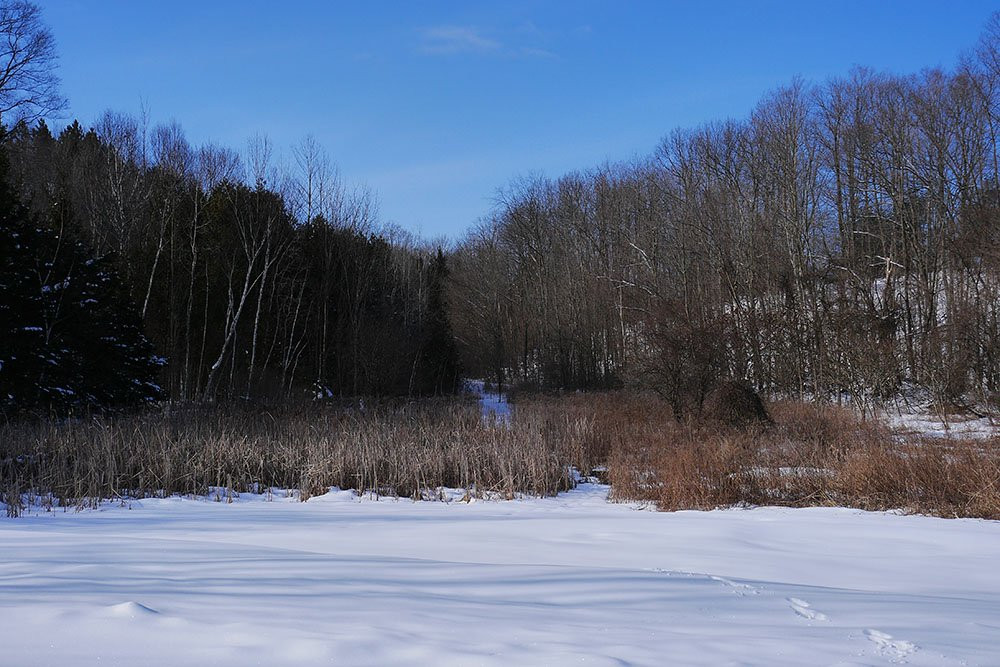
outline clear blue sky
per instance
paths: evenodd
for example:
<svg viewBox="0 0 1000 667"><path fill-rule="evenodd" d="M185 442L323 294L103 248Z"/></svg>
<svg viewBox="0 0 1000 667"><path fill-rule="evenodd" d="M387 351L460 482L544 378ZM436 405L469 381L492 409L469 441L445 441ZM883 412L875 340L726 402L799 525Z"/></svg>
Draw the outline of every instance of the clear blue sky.
<svg viewBox="0 0 1000 667"><path fill-rule="evenodd" d="M854 63L905 74L930 66L952 66L961 52L973 46L996 2L964 1L681 2L575 1L436 2L199 0L139 1L46 0L41 7L58 43L64 87L72 116L89 125L106 109L135 112L145 100L153 122L177 119L195 144L208 140L241 149L250 135L263 131L282 149L311 133L326 147L348 181L366 183L380 196L382 217L427 236L457 237L489 208L495 190L519 174L542 173L550 176L649 153L668 131L720 118L745 116L763 93L800 75L810 82L845 73Z"/></svg>

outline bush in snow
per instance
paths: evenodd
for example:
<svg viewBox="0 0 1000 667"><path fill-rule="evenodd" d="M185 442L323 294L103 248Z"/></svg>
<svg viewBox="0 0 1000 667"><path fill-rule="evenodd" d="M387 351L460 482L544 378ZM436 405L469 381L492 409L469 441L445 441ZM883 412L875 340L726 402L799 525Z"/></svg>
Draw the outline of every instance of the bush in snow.
<svg viewBox="0 0 1000 667"><path fill-rule="evenodd" d="M761 398L753 388L746 383L734 381L725 381L710 392L706 398L703 407L703 416L710 420L717 421L731 427L746 427L769 423L771 420Z"/></svg>

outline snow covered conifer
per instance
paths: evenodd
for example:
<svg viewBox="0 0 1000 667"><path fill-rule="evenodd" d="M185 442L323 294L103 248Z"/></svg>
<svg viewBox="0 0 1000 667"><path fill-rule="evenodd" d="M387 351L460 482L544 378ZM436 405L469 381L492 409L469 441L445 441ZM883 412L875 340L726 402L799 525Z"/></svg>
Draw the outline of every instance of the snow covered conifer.
<svg viewBox="0 0 1000 667"><path fill-rule="evenodd" d="M32 410L53 410L60 412L132 406L156 400L161 392L155 381L161 360L155 356L135 310L108 258L94 258L85 244L68 233L58 233L31 215L14 193L8 181L6 155L0 152L0 411L7 415Z"/></svg>

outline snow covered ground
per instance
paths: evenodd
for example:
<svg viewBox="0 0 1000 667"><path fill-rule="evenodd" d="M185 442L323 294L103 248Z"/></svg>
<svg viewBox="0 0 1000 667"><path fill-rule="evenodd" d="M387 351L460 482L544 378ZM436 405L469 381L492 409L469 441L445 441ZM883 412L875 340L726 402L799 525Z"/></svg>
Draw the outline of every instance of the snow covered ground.
<svg viewBox="0 0 1000 667"><path fill-rule="evenodd" d="M955 416L945 419L926 410L916 411L888 410L886 414L886 422L896 433L918 435L941 438L962 438L979 439L995 437L1000 431L997 420L991 417Z"/></svg>
<svg viewBox="0 0 1000 667"><path fill-rule="evenodd" d="M992 406L978 405L980 416L971 413L942 415L934 407L933 397L927 392L911 386L906 388L902 394L886 406L880 415L894 432L903 435L916 435L937 438L985 439L1000 435L1000 421L994 416L990 416Z"/></svg>
<svg viewBox="0 0 1000 667"><path fill-rule="evenodd" d="M289 497L242 496L233 503L173 498L104 506L100 511L36 513L17 519L0 519L0 665L82 665L507 665L830 664L997 665L1000 661L1000 522L952 520L827 508L660 513L606 502L607 487L588 484L556 498L474 503L364 499L338 490L302 503Z"/></svg>

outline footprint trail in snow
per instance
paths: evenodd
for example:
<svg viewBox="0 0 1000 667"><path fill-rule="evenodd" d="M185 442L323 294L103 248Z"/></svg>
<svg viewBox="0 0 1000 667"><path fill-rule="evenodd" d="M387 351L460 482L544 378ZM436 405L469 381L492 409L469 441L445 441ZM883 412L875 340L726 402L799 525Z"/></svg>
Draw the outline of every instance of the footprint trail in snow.
<svg viewBox="0 0 1000 667"><path fill-rule="evenodd" d="M908 656L917 650L917 646L908 641L893 638L890 634L874 629L866 629L865 634L869 640L875 643L880 653L888 657L894 661L901 661Z"/></svg>
<svg viewBox="0 0 1000 667"><path fill-rule="evenodd" d="M786 600L794 612L798 615L808 620L821 621L827 621L828 617L824 614L813 609L809 603L796 597L788 597Z"/></svg>
<svg viewBox="0 0 1000 667"><path fill-rule="evenodd" d="M722 577L714 575L708 575L710 579L724 584L732 589L738 596L753 595L758 595L760 591L757 587L747 584L738 582Z"/></svg>

